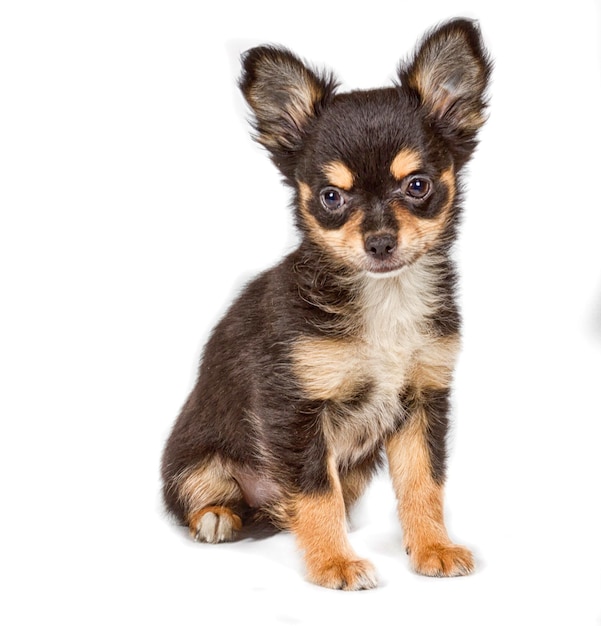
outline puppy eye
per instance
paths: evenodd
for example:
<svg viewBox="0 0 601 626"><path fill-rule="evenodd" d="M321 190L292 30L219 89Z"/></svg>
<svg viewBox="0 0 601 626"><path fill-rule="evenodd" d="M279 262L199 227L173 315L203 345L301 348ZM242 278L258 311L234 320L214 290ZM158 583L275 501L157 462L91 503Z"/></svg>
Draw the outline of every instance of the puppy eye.
<svg viewBox="0 0 601 626"><path fill-rule="evenodd" d="M425 178L416 176L409 179L406 184L404 190L405 194L417 200L423 200L430 192L431 188L431 184L429 180Z"/></svg>
<svg viewBox="0 0 601 626"><path fill-rule="evenodd" d="M341 192L335 188L330 187L323 190L320 195L322 205L328 210L336 210L341 208L345 203L345 199Z"/></svg>

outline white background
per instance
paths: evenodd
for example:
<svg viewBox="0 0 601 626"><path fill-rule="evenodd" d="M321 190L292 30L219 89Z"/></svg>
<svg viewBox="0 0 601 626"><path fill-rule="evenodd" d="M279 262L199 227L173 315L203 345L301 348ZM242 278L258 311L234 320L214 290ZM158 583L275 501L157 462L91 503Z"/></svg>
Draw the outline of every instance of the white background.
<svg viewBox="0 0 601 626"><path fill-rule="evenodd" d="M1 292L0 383L2 531L0 537L0 621L5 624L202 624L215 621L275 624L601 624L600 455L601 381L600 2L379 1L359 2L29 2L22 0L0 5L0 254ZM346 89L389 85L397 65L427 28L456 14L478 18L495 63L490 117L469 172L464 225L458 246L466 340L457 374L447 502L450 533L476 551L477 573L461 580L425 579L410 572L386 476L377 480L352 517L351 542L379 571L378 590L345 594L308 585L290 534L218 547L194 544L163 515L159 494L159 462L163 442L193 382L200 352L209 331L244 282L279 259L295 242L286 192L268 158L249 138L248 114L236 87L241 51L264 41L284 44L315 64L334 68Z"/></svg>

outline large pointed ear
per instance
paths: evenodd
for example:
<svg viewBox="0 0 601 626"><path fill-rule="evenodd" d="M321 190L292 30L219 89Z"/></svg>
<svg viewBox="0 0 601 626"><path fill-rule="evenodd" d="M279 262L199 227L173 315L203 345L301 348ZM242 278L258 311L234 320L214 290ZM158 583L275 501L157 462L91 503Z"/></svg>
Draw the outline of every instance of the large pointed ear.
<svg viewBox="0 0 601 626"><path fill-rule="evenodd" d="M456 19L445 24L428 34L419 46L412 61L398 71L402 87L417 94L421 103L430 117L441 130L466 148L470 145L472 150L476 133L485 120L486 95L492 64L485 49L476 23L465 19Z"/></svg>
<svg viewBox="0 0 601 626"><path fill-rule="evenodd" d="M273 160L288 179L292 180L297 156L305 138L310 123L333 96L337 85L331 75L319 75L307 67L301 60L286 49L268 46L261 46L247 51L243 57L243 71L240 81L240 87L255 116L256 139L270 151Z"/></svg>

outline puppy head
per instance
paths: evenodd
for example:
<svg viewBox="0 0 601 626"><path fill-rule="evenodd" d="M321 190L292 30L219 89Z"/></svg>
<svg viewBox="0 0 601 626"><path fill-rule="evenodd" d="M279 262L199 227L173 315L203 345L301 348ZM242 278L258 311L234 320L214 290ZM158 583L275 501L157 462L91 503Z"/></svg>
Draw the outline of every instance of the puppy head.
<svg viewBox="0 0 601 626"><path fill-rule="evenodd" d="M266 147L287 182L296 189L297 221L305 236L338 263L354 271L384 276L413 262L427 252L451 244L458 210L456 177L475 149L477 131L484 122L485 94L491 67L475 24L465 20L454 20L429 33L418 47L412 60L399 68L399 85L387 88L338 94L333 76L315 72L287 50L271 47L257 47L246 53L240 86L254 113L257 140Z"/></svg>

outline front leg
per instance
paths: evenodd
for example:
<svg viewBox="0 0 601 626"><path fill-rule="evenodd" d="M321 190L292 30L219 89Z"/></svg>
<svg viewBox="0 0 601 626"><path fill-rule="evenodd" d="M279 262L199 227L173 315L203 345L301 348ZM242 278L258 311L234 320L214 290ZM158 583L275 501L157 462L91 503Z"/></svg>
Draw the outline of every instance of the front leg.
<svg viewBox="0 0 601 626"><path fill-rule="evenodd" d="M409 393L405 398L408 415L406 424L389 439L386 448L391 476L398 501L398 512L403 529L405 546L416 572L430 576L456 576L468 574L474 570L473 558L469 550L451 542L446 531L443 512L443 493L445 466L448 395L448 389L422 389Z"/></svg>
<svg viewBox="0 0 601 626"><path fill-rule="evenodd" d="M308 578L312 582L330 588L349 590L371 589L377 585L373 566L367 561L359 558L352 549L348 540L346 526L346 514L343 494L335 461L330 459L327 465L329 483L327 489L314 493L296 495L293 499L292 508L291 530L295 533L300 547L304 553Z"/></svg>

